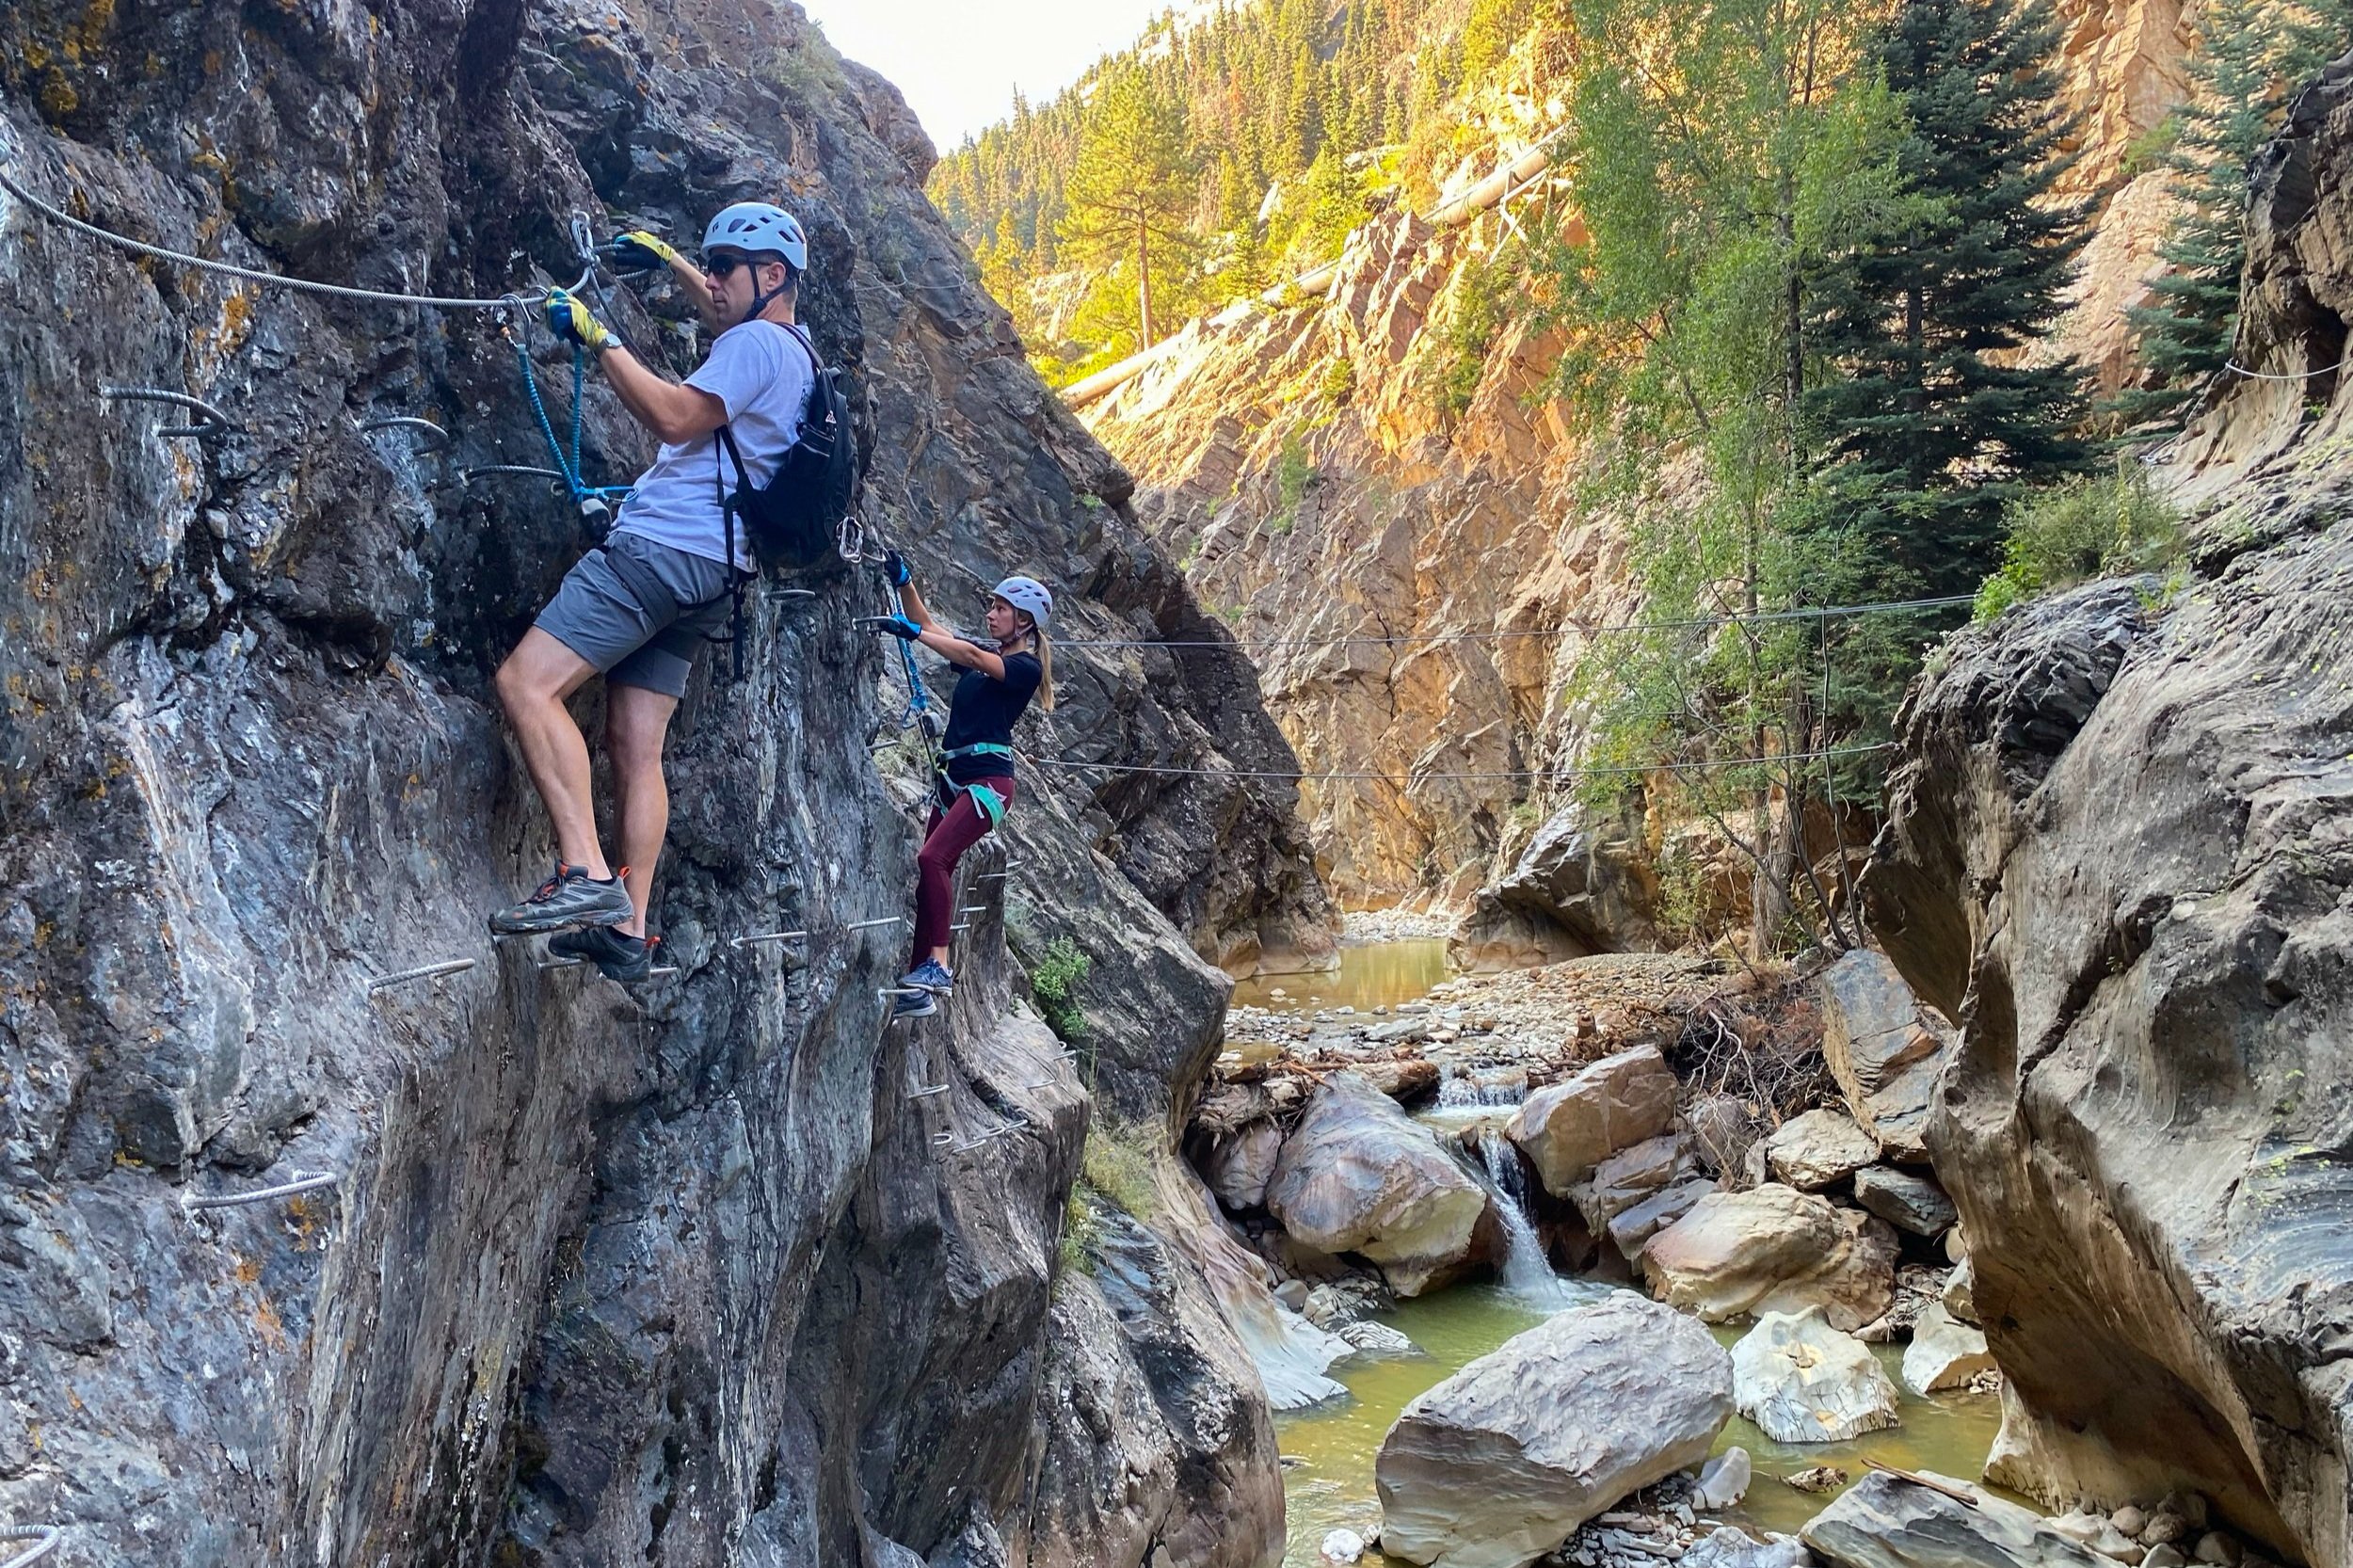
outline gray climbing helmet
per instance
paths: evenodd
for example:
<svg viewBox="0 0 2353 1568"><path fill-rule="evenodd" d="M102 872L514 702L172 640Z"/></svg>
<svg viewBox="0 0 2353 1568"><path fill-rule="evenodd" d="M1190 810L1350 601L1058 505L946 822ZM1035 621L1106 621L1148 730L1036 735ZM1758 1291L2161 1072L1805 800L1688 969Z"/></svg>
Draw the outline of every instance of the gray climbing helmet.
<svg viewBox="0 0 2353 1568"><path fill-rule="evenodd" d="M1028 576L1014 576L1001 581L993 590L994 595L1004 600L1015 608L1030 615L1034 624L1043 627L1050 616L1053 602L1051 594L1042 584Z"/></svg>
<svg viewBox="0 0 2353 1568"><path fill-rule="evenodd" d="M727 246L755 256L764 253L781 254L796 273L806 270L808 252L805 232L792 216L771 203L746 201L731 204L712 217L706 229L700 248L706 256L714 248Z"/></svg>

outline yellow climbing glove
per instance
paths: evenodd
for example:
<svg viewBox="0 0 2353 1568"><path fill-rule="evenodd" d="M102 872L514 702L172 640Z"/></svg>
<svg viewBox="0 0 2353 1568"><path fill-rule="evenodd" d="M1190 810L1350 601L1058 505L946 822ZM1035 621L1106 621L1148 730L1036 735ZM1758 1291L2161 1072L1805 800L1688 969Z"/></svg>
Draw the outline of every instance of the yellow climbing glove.
<svg viewBox="0 0 2353 1568"><path fill-rule="evenodd" d="M544 303L549 328L557 336L570 341L594 353L613 345L615 341L610 331L595 319L585 303L560 288L550 292Z"/></svg>
<svg viewBox="0 0 2353 1568"><path fill-rule="evenodd" d="M616 268L628 270L650 270L670 265L679 261L679 254L673 247L649 231L637 231L617 235L608 243L608 252L612 264Z"/></svg>

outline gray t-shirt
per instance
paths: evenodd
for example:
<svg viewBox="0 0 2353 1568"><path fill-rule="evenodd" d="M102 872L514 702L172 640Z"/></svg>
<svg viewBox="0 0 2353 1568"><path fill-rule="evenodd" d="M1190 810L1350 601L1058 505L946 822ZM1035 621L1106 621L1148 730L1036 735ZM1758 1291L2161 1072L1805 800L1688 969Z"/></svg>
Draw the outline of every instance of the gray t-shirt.
<svg viewBox="0 0 2353 1568"><path fill-rule="evenodd" d="M754 488L771 478L797 437L813 377L813 357L793 332L774 323L757 320L740 324L719 335L704 363L684 383L720 398ZM636 481L614 532L637 534L669 547L715 561L728 560L723 498L733 493L736 473L714 431L682 443L664 443L653 465ZM736 567L748 572L754 566L739 524Z"/></svg>

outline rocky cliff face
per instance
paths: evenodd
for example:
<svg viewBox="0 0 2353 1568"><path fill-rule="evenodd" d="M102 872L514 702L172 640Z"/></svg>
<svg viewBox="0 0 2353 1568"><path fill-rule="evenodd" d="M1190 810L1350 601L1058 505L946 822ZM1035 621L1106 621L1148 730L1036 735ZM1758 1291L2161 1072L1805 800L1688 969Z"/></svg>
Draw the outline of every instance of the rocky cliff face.
<svg viewBox="0 0 2353 1568"><path fill-rule="evenodd" d="M1460 325L1481 308L1478 264L1515 233L1504 216L1436 232L1401 215L1352 236L1328 296L1282 308L1237 312L1193 327L1148 374L1082 412L1090 427L1142 478L1141 515L1183 555L1195 588L1247 640L1269 639L1258 657L1270 707L1308 770L1369 775L1305 788L1304 805L1335 892L1353 906L1412 903L1475 910L1465 956L1513 962L1645 943L1651 917L1642 824L1594 821L1542 786L1541 775L1575 763L1580 736L1557 693L1582 650L1578 630L1632 614L1621 533L1577 501L1577 451L1557 411L1533 399L1550 370L1556 346L1510 325L1485 337ZM2102 214L2083 283L2059 340L2116 386L2129 371L2121 309L2140 299L2169 209L2158 172L2127 173L2131 147L2182 98L2185 28L2180 0L2062 0L2063 70L2083 130L2073 188ZM1535 136L1549 127L1539 92L1493 122L1499 135ZM1515 633L1502 642L1457 640L1490 628Z"/></svg>
<svg viewBox="0 0 2353 1568"><path fill-rule="evenodd" d="M959 992L940 1018L886 1032L878 992L903 958L903 932L851 927L905 908L915 826L867 755L888 666L849 623L875 607L868 579L818 572L808 600L758 598L747 679L699 678L673 730L673 833L656 917L680 974L635 995L482 939L480 916L537 875L549 854L539 809L487 702L487 676L582 547L570 506L530 483L456 482L468 465L543 462L510 351L481 314L361 306L254 288L101 249L0 201L0 1522L67 1524L77 1560L760 1564L1260 1564L1275 1554L1282 1505L1263 1394L1171 1239L1118 1230L1099 1275L1058 1270L1056 1247L1089 1105L1080 1068L1021 1007L1006 958L1070 935L1096 959L1100 1092L1128 1116L1165 1116L1214 1048L1225 983L1197 956L1314 945L1321 905L1280 789L1032 773L1000 882L1001 849L973 856ZM727 200L784 199L813 234L806 319L856 385L870 520L907 543L952 610L1016 567L1067 587L1065 630L1099 639L1184 633L1201 621L1183 582L1131 520L1124 473L1047 397L919 192L931 151L891 88L832 56L789 6L531 7L496 0L244 7L189 2L120 10L34 3L0 14L0 154L14 178L109 227L229 260L387 289L486 296L577 271L564 230L571 209L695 229ZM1035 751L1250 769L1289 764L1241 658L1213 648L1176 665L1073 650ZM215 440L160 437L152 406L94 401L100 385L162 386L219 405L237 427ZM592 389L585 418L591 478L625 480L650 453L616 404ZM300 1173L335 1173L334 1189L184 1221L183 1195L246 1191ZM426 457L357 420L430 416L455 445ZM460 956L472 969L367 999L369 976ZM648 344L676 333L626 302L623 326ZM787 928L808 942L735 950L729 937ZM561 421L563 361L541 370Z"/></svg>
<svg viewBox="0 0 2353 1568"><path fill-rule="evenodd" d="M2153 582L2101 584L2017 610L1962 639L1910 702L1890 820L1865 884L1875 930L1915 987L1961 1023L1960 1048L1928 1137L1970 1242L1977 1308L2005 1375L2005 1427L1993 1475L2045 1497L2151 1498L2176 1484L2207 1492L2234 1520L2301 1561L2353 1562L2345 1345L2353 1328L2353 1205L2343 1172L2353 1144L2339 1044L2346 1025L2344 837L2353 729L2345 604L2353 568L2353 479L2336 435L2345 395L2316 377L2283 429L2273 383L2252 383L2220 406L2208 449L2271 454L2236 471L2230 501L2196 530L2191 581L2169 596ZM2265 157L2244 339L2316 366L2340 359L2353 206L2353 61L2304 95L2285 137Z"/></svg>

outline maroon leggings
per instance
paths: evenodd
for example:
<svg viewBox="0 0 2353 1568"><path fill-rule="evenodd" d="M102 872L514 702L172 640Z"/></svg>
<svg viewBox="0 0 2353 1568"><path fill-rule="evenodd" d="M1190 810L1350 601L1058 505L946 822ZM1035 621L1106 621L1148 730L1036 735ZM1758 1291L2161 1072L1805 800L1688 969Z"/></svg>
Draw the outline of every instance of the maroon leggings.
<svg viewBox="0 0 2353 1568"><path fill-rule="evenodd" d="M968 791L959 791L949 808L933 808L920 857L912 966L920 965L933 950L949 944L952 920L952 887L954 871L963 855L991 830L989 820ZM1014 780L1009 777L990 777L975 781L990 788L1010 807L1014 793Z"/></svg>

